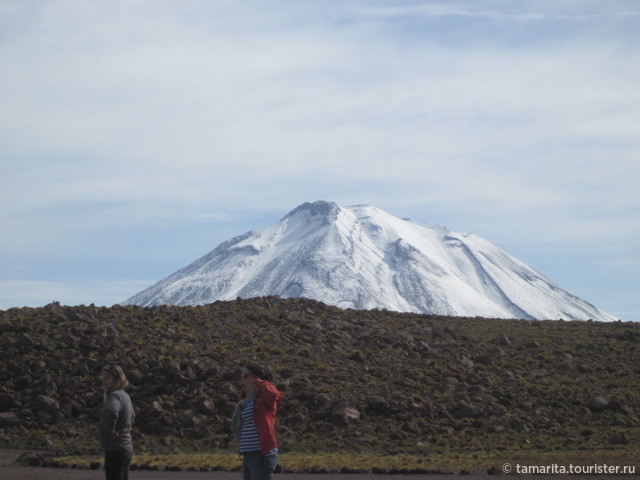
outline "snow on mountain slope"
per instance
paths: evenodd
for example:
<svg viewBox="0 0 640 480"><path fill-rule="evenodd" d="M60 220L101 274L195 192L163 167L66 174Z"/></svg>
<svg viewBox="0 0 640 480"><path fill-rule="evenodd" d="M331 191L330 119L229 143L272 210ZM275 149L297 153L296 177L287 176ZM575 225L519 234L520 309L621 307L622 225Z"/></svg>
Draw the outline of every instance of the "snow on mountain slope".
<svg viewBox="0 0 640 480"><path fill-rule="evenodd" d="M275 225L261 230L249 232L223 243L205 256L129 299L125 303L147 306L163 304L196 305L222 300L272 295L287 297L308 297L343 308L368 309L372 308L458 316L535 319L563 319L611 321L615 318L573 295L552 281L483 239L471 234L452 232L443 227L402 220L372 206L364 205L341 207L334 203L321 201L300 205Z"/></svg>

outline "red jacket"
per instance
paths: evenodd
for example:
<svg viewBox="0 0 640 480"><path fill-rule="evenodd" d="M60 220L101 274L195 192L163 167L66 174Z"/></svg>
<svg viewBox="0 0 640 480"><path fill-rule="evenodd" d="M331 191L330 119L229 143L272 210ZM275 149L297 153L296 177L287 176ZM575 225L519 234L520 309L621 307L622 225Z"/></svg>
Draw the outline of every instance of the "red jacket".
<svg viewBox="0 0 640 480"><path fill-rule="evenodd" d="M262 454L266 454L278 447L274 429L277 406L282 402L282 395L273 384L265 380L257 379L256 384L257 393L254 402L253 412L254 420L260 441L260 449Z"/></svg>

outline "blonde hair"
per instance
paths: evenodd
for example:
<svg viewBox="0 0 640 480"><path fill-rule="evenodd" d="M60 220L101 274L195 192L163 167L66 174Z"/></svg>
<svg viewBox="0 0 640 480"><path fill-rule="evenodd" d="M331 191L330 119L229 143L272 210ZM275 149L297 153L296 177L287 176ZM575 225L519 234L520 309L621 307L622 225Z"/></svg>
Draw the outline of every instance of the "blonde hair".
<svg viewBox="0 0 640 480"><path fill-rule="evenodd" d="M114 378L114 390L122 389L127 387L130 385L128 381L124 372L120 366L112 365L103 368L102 373L108 374Z"/></svg>

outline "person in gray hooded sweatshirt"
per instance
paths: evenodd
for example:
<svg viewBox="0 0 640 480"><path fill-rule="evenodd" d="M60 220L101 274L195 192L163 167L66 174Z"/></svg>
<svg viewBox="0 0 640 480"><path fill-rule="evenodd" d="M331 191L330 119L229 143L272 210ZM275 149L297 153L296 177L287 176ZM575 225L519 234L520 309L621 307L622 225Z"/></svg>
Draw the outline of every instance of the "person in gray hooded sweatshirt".
<svg viewBox="0 0 640 480"><path fill-rule="evenodd" d="M105 468L106 480L128 480L128 472L133 453L131 430L135 417L135 412L130 397L124 390L129 384L121 366L107 366L102 371L102 385L105 391L105 404L101 414L98 435L105 457Z"/></svg>

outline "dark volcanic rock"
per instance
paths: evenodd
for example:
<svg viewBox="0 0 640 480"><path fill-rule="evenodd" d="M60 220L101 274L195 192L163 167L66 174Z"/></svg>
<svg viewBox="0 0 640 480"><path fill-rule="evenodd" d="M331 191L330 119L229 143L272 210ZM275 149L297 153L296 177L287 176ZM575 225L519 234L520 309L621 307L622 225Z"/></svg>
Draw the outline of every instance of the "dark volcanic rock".
<svg viewBox="0 0 640 480"><path fill-rule="evenodd" d="M311 300L268 297L210 304L196 307L69 307L53 304L44 308L0 310L0 439L4 445L38 448L63 445L64 450L89 454L100 453L93 434L104 400L99 379L103 366L116 363L123 366L133 386L129 390L138 415L133 434L139 448L154 451L181 449L233 448L229 421L239 399L239 380L245 364L260 363L272 368L275 383L285 396L277 415L278 434L285 448L372 448L379 451L408 452L422 444L450 450L500 448L507 438L521 438L553 448L622 448L635 438L640 421L637 412L639 373L634 356L640 323L539 322L441 317L381 311L340 310Z"/></svg>

